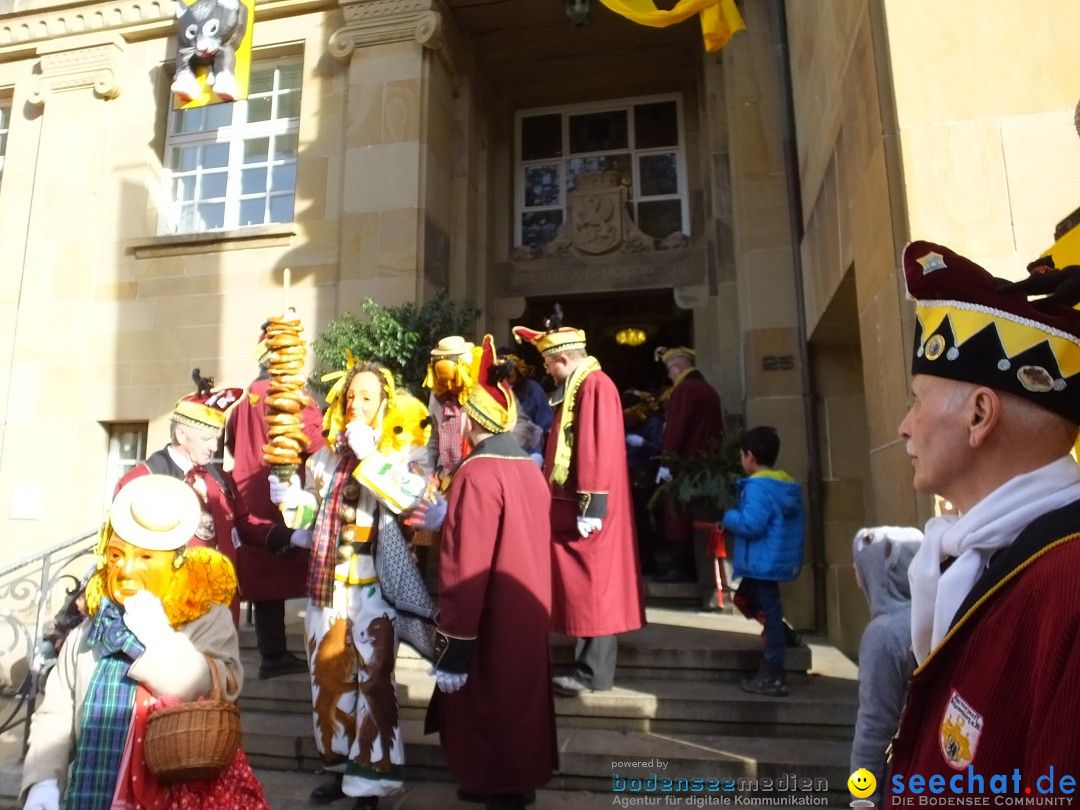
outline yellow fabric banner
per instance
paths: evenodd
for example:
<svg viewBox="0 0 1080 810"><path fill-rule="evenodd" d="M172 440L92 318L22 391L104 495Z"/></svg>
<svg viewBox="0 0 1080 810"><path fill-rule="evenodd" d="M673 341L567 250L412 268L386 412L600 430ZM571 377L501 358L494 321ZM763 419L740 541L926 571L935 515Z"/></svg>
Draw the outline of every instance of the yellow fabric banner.
<svg viewBox="0 0 1080 810"><path fill-rule="evenodd" d="M744 30L746 26L733 0L679 0L671 10L659 10L652 0L600 0L604 5L614 12L639 24L661 28L684 21L697 13L700 18L706 51L711 52L721 49L737 31Z"/></svg>

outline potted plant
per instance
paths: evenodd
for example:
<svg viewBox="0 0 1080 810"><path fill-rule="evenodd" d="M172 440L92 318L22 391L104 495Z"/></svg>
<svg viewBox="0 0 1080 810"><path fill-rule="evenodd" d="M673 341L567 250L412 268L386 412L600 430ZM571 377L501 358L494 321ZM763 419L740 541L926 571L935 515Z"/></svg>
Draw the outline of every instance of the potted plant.
<svg viewBox="0 0 1080 810"><path fill-rule="evenodd" d="M739 457L739 443L736 437L726 437L720 441L711 443L702 455L690 458L666 454L660 456L660 464L667 467L672 473L671 479L657 487L649 502L649 508L658 507L669 494L697 521L719 522L725 510L735 506L735 485L738 479L744 476Z"/></svg>

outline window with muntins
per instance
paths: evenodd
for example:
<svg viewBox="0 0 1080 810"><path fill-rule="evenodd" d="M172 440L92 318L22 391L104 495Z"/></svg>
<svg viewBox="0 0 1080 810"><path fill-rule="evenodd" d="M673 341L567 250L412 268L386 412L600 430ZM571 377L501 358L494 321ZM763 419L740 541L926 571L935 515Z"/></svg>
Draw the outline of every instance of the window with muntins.
<svg viewBox="0 0 1080 810"><path fill-rule="evenodd" d="M566 216L567 195L585 172L616 172L627 191L628 214L640 230L653 237L664 238L678 231L689 235L685 148L680 95L665 95L592 104L521 111L516 116L515 245L542 246L555 237Z"/></svg>
<svg viewBox="0 0 1080 810"><path fill-rule="evenodd" d="M108 433L109 443L104 498L106 508L111 504L114 490L119 481L134 467L143 462L147 456L147 436L148 424L144 422L115 422L104 424Z"/></svg>
<svg viewBox="0 0 1080 810"><path fill-rule="evenodd" d="M301 91L301 61L294 59L252 63L249 97L245 100L170 112L165 154L170 204L161 229L166 234L200 233L293 221Z"/></svg>

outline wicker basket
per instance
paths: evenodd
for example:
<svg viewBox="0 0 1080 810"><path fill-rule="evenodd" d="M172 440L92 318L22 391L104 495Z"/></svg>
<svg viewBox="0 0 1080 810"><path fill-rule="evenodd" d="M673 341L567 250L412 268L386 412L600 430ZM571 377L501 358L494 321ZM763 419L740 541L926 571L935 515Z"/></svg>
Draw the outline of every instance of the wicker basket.
<svg viewBox="0 0 1080 810"><path fill-rule="evenodd" d="M210 698L206 700L185 702L151 712L148 720L144 744L145 764L160 781L168 783L210 778L221 772L232 762L241 741L240 719L237 707L223 697L217 669L212 659L206 656L210 668L213 686Z"/></svg>

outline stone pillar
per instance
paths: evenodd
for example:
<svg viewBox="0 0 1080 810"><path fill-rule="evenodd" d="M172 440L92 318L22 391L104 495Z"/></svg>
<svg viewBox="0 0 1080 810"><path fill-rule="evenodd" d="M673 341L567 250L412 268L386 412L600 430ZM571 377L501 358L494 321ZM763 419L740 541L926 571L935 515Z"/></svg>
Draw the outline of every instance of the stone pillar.
<svg viewBox="0 0 1080 810"><path fill-rule="evenodd" d="M353 309L366 296L388 306L422 297L425 279L442 286L448 277L449 246L452 115L449 89L459 64L457 40L450 17L438 0L341 0L346 24L330 36L329 51L349 66L345 106L344 180L342 198L339 311Z"/></svg>
<svg viewBox="0 0 1080 810"><path fill-rule="evenodd" d="M105 436L95 419L102 417L97 403L85 396L86 385L100 370L103 357L111 359L111 348L87 339L89 323L109 314L92 311L94 280L103 273L102 258L115 213L101 198L108 195L103 173L109 164L113 115L105 108L120 92L125 64L125 42L115 34L99 33L42 42L36 52L37 59L15 86L11 146L22 157L7 164L4 179L5 190L26 192L5 195L3 222L11 224L11 240L5 240L5 271L0 292L0 339L4 360L3 431L0 447L0 526L16 527L25 551L87 529L86 515L101 516L100 469L84 462L80 453L98 449ZM70 448L62 475L30 461L50 449ZM64 508L57 511L58 486L62 482Z"/></svg>

